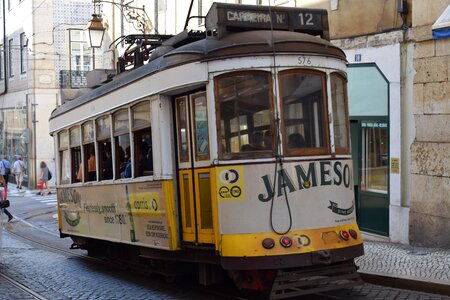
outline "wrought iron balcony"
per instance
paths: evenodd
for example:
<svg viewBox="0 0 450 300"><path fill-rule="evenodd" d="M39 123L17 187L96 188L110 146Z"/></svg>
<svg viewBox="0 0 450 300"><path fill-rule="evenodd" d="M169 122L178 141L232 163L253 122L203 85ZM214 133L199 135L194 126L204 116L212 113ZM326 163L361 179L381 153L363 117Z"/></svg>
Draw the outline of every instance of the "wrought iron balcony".
<svg viewBox="0 0 450 300"><path fill-rule="evenodd" d="M81 71L65 70L61 70L60 73L60 87L61 89L68 88L72 88L74 89L79 88L86 87L87 83L86 76L87 71Z"/></svg>

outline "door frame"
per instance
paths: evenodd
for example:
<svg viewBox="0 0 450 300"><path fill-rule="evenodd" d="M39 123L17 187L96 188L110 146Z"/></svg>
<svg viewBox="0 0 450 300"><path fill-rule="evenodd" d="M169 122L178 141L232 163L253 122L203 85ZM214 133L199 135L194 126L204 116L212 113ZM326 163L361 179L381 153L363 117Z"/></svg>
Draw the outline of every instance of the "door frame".
<svg viewBox="0 0 450 300"><path fill-rule="evenodd" d="M355 161L353 168L356 179L354 183L355 191L355 198L357 222L361 230L366 232L389 237L390 217L389 209L390 205L390 140L389 117L385 116L364 116L362 117L350 117L350 123L351 129L357 128L357 132L351 132L352 152L353 161ZM363 178L362 169L363 150L362 143L363 139L362 134L362 122L366 122L387 123L387 159L387 193L379 193L372 191L361 190L361 182ZM375 225L372 220L382 221ZM370 216L376 213L375 217Z"/></svg>
<svg viewBox="0 0 450 300"><path fill-rule="evenodd" d="M180 232L182 242L198 243L205 244L214 244L216 227L214 219L216 214L213 211L215 207L213 200L213 181L209 157L211 149L210 148L209 134L207 134L208 138L208 143L209 155L206 157L198 154L195 147L196 137L194 105L194 100L199 96L204 96L207 101L205 90L182 94L174 97L175 133L176 158L177 166L179 205L180 210L181 234ZM207 196L200 191L201 176L208 173L210 190L209 197L211 212L211 228L203 228L202 215L204 206L202 206L202 197ZM181 161L181 153L180 142L183 138L179 135L181 131L179 121L179 101L185 101L184 105L186 116L185 125L186 143L188 160ZM206 104L206 127L209 131L207 114L208 109ZM189 208L187 209L186 203L189 203ZM191 226L187 226L189 222Z"/></svg>

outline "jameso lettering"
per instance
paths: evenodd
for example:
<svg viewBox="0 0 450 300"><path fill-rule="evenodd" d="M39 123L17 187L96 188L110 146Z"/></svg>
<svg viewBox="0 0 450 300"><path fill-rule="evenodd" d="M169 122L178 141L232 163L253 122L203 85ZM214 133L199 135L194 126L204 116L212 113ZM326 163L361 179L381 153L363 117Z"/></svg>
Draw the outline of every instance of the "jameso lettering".
<svg viewBox="0 0 450 300"><path fill-rule="evenodd" d="M304 189L313 188L319 186L326 186L335 185L339 186L343 185L347 188L351 188L352 176L351 169L349 165L340 161L321 161L319 162L310 162L306 171L303 165L299 164L294 166L295 174L289 174L286 169L280 170L277 173L277 180L274 187L273 176L268 174L261 177L266 191L258 195L259 201L264 202L271 200L274 196L279 197L283 195L284 186L289 194L290 193Z"/></svg>

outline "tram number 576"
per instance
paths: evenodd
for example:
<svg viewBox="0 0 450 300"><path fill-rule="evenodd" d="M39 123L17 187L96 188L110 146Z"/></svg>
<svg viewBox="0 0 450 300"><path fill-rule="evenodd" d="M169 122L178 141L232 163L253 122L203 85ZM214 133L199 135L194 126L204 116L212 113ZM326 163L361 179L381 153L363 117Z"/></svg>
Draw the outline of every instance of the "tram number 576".
<svg viewBox="0 0 450 300"><path fill-rule="evenodd" d="M299 56L298 59L298 64L301 65L309 65L307 66L311 65L311 58L308 56Z"/></svg>

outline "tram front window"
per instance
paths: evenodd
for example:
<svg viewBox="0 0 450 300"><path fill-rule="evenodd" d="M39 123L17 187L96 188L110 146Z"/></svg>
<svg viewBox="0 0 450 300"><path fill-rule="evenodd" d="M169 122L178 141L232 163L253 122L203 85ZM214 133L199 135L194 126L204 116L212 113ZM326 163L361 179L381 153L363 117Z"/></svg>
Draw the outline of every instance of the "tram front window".
<svg viewBox="0 0 450 300"><path fill-rule="evenodd" d="M350 148L349 144L348 125L348 114L346 96L346 86L345 79L341 76L335 73L332 73L330 78L333 115L334 140L337 153L348 153Z"/></svg>
<svg viewBox="0 0 450 300"><path fill-rule="evenodd" d="M237 73L227 74L216 79L216 95L218 111L218 117L220 121L218 132L220 147L219 156L223 159L233 159L247 157L267 157L272 155L272 130L273 124L270 111L272 106L271 101L271 88L270 73L266 72L241 72Z"/></svg>
<svg viewBox="0 0 450 300"><path fill-rule="evenodd" d="M284 148L288 155L305 154L317 154L326 153L327 149L326 137L325 102L325 77L322 73L310 71L287 71L280 73L282 104L282 127L284 131Z"/></svg>

